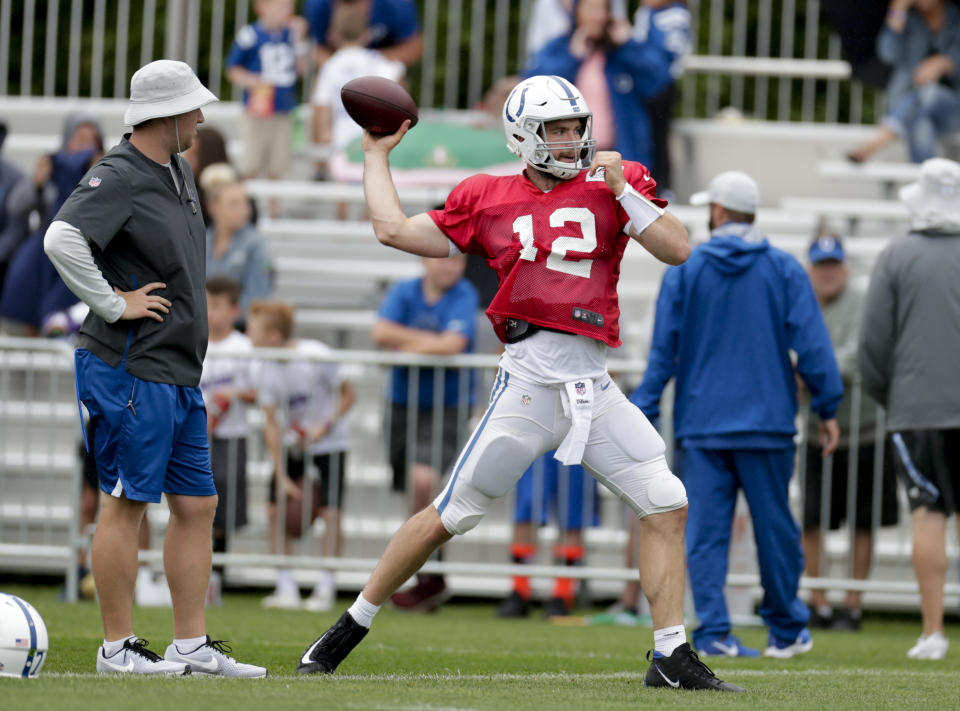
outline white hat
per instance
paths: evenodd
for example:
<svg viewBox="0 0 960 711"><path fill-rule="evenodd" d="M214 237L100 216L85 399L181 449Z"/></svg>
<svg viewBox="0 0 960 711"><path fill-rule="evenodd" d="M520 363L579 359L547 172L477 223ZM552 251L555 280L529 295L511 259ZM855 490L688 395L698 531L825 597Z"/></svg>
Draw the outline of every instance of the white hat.
<svg viewBox="0 0 960 711"><path fill-rule="evenodd" d="M933 158L922 163L918 181L907 185L901 188L899 195L911 214L911 227L915 230L937 229L949 232L960 232L960 163L941 158Z"/></svg>
<svg viewBox="0 0 960 711"><path fill-rule="evenodd" d="M142 67L132 76L130 86L130 103L124 115L124 124L134 126L153 118L174 116L186 113L218 100L214 94L204 87L189 65L183 62L171 60L157 60Z"/></svg>
<svg viewBox="0 0 960 711"><path fill-rule="evenodd" d="M711 181L708 190L695 193L690 197L690 205L703 205L715 203L731 210L748 214L755 214L759 203L759 189L757 183L748 174L738 171L727 171L719 174Z"/></svg>

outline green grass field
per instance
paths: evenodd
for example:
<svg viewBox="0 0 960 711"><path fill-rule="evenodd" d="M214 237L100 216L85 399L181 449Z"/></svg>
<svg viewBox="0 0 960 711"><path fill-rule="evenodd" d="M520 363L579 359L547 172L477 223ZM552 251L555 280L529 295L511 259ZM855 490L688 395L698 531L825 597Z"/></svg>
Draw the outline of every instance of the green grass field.
<svg viewBox="0 0 960 711"><path fill-rule="evenodd" d="M255 595L227 595L225 607L208 610L208 627L215 637L230 639L237 658L267 666L271 676L264 680L231 680L198 676L173 679L103 678L94 673L95 653L102 636L97 607L88 601L74 606L56 602L56 588L0 583L0 589L31 601L42 614L51 636L49 655L39 679L0 679L0 708L67 709L258 709L380 709L384 710L527 709L730 708L757 709L952 709L960 707L957 637L946 661L920 662L905 659L905 652L919 634L918 621L867 618L861 634L817 632L814 651L795 660L720 661L712 665L720 676L748 688L747 695L643 689L644 654L653 643L650 629L552 626L535 617L522 621L496 620L493 605L450 604L434 615L405 615L387 609L379 614L369 635L333 676L303 678L295 674L295 661L306 645L336 618L348 602L344 597L336 612L323 615L262 610ZM172 618L170 609L137 609L137 632L162 654L171 637ZM764 630L742 630L742 639L753 646L764 646Z"/></svg>

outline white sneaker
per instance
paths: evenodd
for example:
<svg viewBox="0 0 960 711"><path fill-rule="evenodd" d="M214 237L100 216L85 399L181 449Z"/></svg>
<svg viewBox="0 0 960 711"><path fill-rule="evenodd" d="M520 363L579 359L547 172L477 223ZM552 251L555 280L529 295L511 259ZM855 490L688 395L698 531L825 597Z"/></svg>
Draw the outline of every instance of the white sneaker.
<svg viewBox="0 0 960 711"><path fill-rule="evenodd" d="M223 640L212 640L208 635L204 644L189 652L183 652L177 648L175 644L171 644L167 647L164 658L169 662L186 664L196 673L230 677L253 678L263 678L267 676L266 668L249 664L237 662L234 658L227 656L232 650Z"/></svg>
<svg viewBox="0 0 960 711"><path fill-rule="evenodd" d="M144 566L138 573L135 591L135 604L142 607L172 607L172 598L168 584L163 576L155 580L152 572Z"/></svg>
<svg viewBox="0 0 960 711"><path fill-rule="evenodd" d="M302 604L300 596L298 592L289 590L278 590L266 597L261 601L261 605L266 608L275 609L299 610Z"/></svg>
<svg viewBox="0 0 960 711"><path fill-rule="evenodd" d="M192 670L190 665L183 662L171 660L165 660L154 652L146 648L148 641L141 639L126 639L120 650L109 657L105 656L103 645L99 648L97 656L96 669L100 674L119 673L177 676L190 675Z"/></svg>
<svg viewBox="0 0 960 711"><path fill-rule="evenodd" d="M305 610L312 612L327 612L333 609L336 599L336 588L328 587L315 588L313 592L304 602L303 605Z"/></svg>
<svg viewBox="0 0 960 711"><path fill-rule="evenodd" d="M925 659L936 660L945 658L949 643L942 632L936 632L928 636L921 636L916 643L907 653L907 657L913 659Z"/></svg>
<svg viewBox="0 0 960 711"><path fill-rule="evenodd" d="M764 651L763 656L782 659L788 659L800 654L811 651L813 647L813 641L809 629L803 628L795 640L789 641L782 640L777 638L771 633L768 638L768 646Z"/></svg>

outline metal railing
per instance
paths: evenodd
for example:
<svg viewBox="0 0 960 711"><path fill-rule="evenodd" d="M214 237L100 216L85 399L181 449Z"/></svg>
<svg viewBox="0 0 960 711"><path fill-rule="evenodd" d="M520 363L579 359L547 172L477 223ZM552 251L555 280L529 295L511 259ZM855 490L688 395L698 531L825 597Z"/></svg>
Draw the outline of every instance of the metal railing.
<svg viewBox="0 0 960 711"><path fill-rule="evenodd" d="M125 97L130 76L136 68L156 58L181 58L192 65L213 93L238 99L239 93L226 82L223 65L225 53L240 27L252 18L253 3L248 0L146 0L134 3L119 0L0 0L0 95L90 97ZM711 117L726 106L759 119L862 123L875 121L882 107L882 94L849 78L849 69L841 59L839 40L822 17L820 0L688 0L693 19L694 48L682 84L679 114L686 118ZM469 108L496 79L519 72L527 61L526 34L533 0L417 0L424 41L422 61L411 69L410 86L421 108Z"/></svg>

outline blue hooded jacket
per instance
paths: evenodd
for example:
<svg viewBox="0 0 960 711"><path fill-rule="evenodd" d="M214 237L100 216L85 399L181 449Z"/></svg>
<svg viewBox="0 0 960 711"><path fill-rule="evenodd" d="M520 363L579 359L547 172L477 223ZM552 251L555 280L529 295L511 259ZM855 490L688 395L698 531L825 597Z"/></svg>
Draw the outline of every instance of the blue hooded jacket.
<svg viewBox="0 0 960 711"><path fill-rule="evenodd" d="M713 231L710 241L695 248L685 264L667 269L658 299L650 357L644 379L629 398L652 420L658 419L661 394L671 377L677 378L674 410L675 436L687 446L702 448L775 448L792 446L797 408L797 391L790 351L797 353L796 367L812 395L812 408L825 420L834 416L844 393L830 338L809 279L799 262L787 253L772 247L751 225L729 222Z"/></svg>

